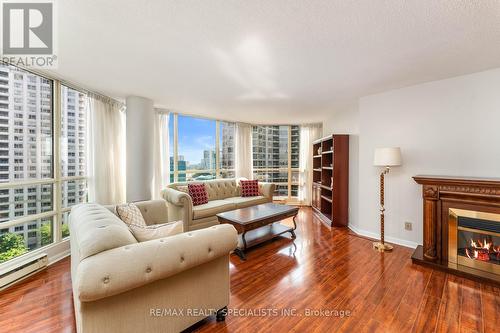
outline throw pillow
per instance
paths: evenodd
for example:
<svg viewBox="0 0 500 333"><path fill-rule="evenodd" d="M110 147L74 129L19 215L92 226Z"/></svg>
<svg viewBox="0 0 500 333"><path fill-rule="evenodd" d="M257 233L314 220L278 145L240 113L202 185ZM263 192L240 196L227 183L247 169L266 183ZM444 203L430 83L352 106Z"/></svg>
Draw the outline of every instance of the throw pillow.
<svg viewBox="0 0 500 333"><path fill-rule="evenodd" d="M248 197L257 196L259 195L259 191L258 180L242 180L240 181L241 187L241 196L244 197Z"/></svg>
<svg viewBox="0 0 500 333"><path fill-rule="evenodd" d="M172 236L183 232L183 221L176 221L162 224L158 224L147 226L142 226L130 224L129 228L132 233L137 240L137 241L141 242Z"/></svg>
<svg viewBox="0 0 500 333"><path fill-rule="evenodd" d="M116 207L116 212L120 219L128 225L146 226L146 223L141 212L137 206L133 202L128 204L120 205Z"/></svg>
<svg viewBox="0 0 500 333"><path fill-rule="evenodd" d="M205 184L188 184L188 190L193 202L194 207L195 206L208 203L208 194L205 187Z"/></svg>

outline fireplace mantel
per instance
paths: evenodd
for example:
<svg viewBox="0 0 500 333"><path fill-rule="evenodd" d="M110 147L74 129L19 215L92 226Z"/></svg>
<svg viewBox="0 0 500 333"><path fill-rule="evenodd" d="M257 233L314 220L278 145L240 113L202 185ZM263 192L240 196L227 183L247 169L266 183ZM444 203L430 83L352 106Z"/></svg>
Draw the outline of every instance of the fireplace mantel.
<svg viewBox="0 0 500 333"><path fill-rule="evenodd" d="M431 263L448 268L448 224L449 208L461 209L500 214L500 179L435 176L420 175L413 177L415 182L422 185L423 209L423 248L417 248L413 258L419 253L422 260L414 260L414 262L422 263Z"/></svg>

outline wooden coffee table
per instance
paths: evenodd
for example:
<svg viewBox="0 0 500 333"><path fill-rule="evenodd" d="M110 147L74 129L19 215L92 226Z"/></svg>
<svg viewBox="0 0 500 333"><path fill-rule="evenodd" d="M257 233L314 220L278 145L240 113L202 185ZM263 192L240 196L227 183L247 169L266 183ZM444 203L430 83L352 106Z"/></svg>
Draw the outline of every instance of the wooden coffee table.
<svg viewBox="0 0 500 333"><path fill-rule="evenodd" d="M295 220L299 210L299 207L270 203L244 208L234 210L217 214L219 223L227 223L233 225L240 235L240 240L235 252L242 260L246 260L245 251L250 247L276 237L284 233L290 232L293 239L295 238L296 221ZM290 217L293 217L293 228L279 223L275 223Z"/></svg>

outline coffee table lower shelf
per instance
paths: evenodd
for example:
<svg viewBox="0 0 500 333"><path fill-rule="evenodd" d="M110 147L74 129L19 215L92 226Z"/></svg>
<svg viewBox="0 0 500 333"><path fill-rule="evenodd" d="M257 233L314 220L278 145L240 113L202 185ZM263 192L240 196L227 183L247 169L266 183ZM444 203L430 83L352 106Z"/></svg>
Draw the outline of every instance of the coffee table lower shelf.
<svg viewBox="0 0 500 333"><path fill-rule="evenodd" d="M292 236L292 240L296 238L294 228L284 225L278 222L248 231L238 235L239 239L238 246L234 251L235 254L239 256L242 260L246 260L245 251L249 248L266 241L277 237L285 233L289 232Z"/></svg>

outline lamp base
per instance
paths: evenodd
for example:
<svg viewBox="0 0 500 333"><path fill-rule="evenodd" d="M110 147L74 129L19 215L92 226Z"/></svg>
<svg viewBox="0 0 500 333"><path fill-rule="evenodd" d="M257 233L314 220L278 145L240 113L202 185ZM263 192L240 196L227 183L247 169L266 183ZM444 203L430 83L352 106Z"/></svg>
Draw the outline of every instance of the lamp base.
<svg viewBox="0 0 500 333"><path fill-rule="evenodd" d="M383 244L380 242L374 242L372 247L380 252L389 252L393 250L393 246L385 243Z"/></svg>

